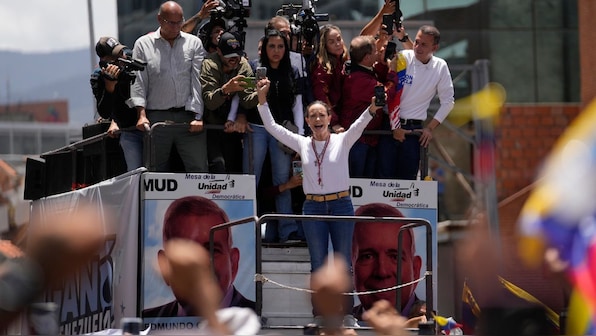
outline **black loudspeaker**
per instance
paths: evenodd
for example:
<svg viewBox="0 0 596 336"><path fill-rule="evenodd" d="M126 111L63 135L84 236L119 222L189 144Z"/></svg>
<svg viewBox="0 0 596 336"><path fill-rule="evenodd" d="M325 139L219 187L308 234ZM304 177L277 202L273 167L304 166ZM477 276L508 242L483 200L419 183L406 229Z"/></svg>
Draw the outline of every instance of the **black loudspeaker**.
<svg viewBox="0 0 596 336"><path fill-rule="evenodd" d="M108 130L109 123L101 123L83 127L83 140L88 139L97 135L98 139L87 144L80 144L69 151L62 151L44 155L45 162L28 158L26 164L24 199L32 200L85 187L122 174L126 172L126 166L125 159L117 138L98 136Z"/></svg>
<svg viewBox="0 0 596 336"><path fill-rule="evenodd" d="M85 185L89 185L117 176L126 172L126 164L122 150L119 144L119 138L102 137L99 141L84 145L83 150L84 162L82 175L84 179L80 182ZM96 124L84 126L82 130L83 139L88 139L106 132L110 125L109 121Z"/></svg>
<svg viewBox="0 0 596 336"><path fill-rule="evenodd" d="M67 192L81 187L85 185L84 168L84 158L81 150L72 150L74 151L52 153L44 156L45 162L45 166L46 196L50 196L55 194Z"/></svg>
<svg viewBox="0 0 596 336"><path fill-rule="evenodd" d="M27 158L26 163L26 171L24 187L24 200L35 200L46 196L46 181L45 162L37 160L31 158Z"/></svg>

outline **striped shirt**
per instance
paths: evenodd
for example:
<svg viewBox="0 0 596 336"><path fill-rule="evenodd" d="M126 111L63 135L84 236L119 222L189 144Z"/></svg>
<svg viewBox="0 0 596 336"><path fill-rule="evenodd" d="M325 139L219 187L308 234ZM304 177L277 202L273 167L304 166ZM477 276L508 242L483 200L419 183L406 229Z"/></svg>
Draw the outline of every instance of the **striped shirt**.
<svg viewBox="0 0 596 336"><path fill-rule="evenodd" d="M197 113L197 119L201 119L203 114L203 106L200 81L199 81L201 65L206 53L201 41L198 37L182 32L175 40L173 46L160 35L160 29L136 39L133 50L133 58L147 63L145 70L137 72L137 78L131 88L131 100L134 106L141 106L149 110L164 110L176 107L185 107L185 110Z"/></svg>

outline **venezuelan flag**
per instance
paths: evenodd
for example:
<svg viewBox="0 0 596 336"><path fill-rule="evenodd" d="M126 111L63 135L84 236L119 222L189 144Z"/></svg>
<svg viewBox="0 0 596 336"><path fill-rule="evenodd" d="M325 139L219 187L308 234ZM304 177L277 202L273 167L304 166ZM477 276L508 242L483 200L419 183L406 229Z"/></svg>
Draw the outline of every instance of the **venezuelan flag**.
<svg viewBox="0 0 596 336"><path fill-rule="evenodd" d="M528 263L536 265L542 262L546 247L557 249L562 260L569 264L567 272L570 280L581 299L582 310L588 312L589 320L571 318L571 306L569 324L573 321L583 321L589 325L568 325L568 329L585 331L594 330L593 326L596 321L596 166L596 101L594 101L574 121L557 142L552 152L546 161L536 187L524 206L520 217L519 228L523 238L519 246L520 254Z"/></svg>
<svg viewBox="0 0 596 336"><path fill-rule="evenodd" d="M387 86L388 102L387 106L388 108L391 126L392 130L400 127L399 113L401 101L401 97L403 90L403 85L406 74L406 70L407 62L405 57L401 53L397 53L396 58L396 69L391 69L388 75L388 79L392 84Z"/></svg>
<svg viewBox="0 0 596 336"><path fill-rule="evenodd" d="M480 315L481 310L466 280L464 280L462 295L462 329L465 335L471 335L475 334L475 330L476 322Z"/></svg>

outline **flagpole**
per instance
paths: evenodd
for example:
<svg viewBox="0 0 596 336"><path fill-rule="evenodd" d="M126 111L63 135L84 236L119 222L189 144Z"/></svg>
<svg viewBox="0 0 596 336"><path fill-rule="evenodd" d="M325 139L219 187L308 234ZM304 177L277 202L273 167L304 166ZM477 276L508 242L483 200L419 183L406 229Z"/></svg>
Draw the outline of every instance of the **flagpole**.
<svg viewBox="0 0 596 336"><path fill-rule="evenodd" d="M93 17L92 0L87 0L88 15L89 33L90 60L91 72L95 69L97 63L96 59L95 48L94 49L95 44L94 23ZM98 119L98 115L96 107L94 100L92 101L93 111L93 119L94 121Z"/></svg>

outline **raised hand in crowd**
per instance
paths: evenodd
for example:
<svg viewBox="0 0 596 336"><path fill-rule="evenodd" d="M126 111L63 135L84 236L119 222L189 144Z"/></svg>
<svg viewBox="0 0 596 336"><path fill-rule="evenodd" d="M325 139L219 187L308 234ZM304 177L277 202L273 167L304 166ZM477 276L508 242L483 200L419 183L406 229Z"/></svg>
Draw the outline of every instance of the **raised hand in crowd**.
<svg viewBox="0 0 596 336"><path fill-rule="evenodd" d="M382 300L375 302L373 306L363 314L363 318L373 327L378 335L389 335L404 336L409 334L405 328L407 327L406 319L400 315L392 305L387 300Z"/></svg>
<svg viewBox="0 0 596 336"><path fill-rule="evenodd" d="M95 256L97 255L105 240L104 226L110 224L105 221L106 216L100 216L98 208L86 205L81 205L70 211L47 213L42 216L33 217L27 229L28 233L24 252L8 241L0 241L0 329L5 328L12 321L45 290L61 284Z"/></svg>
<svg viewBox="0 0 596 336"><path fill-rule="evenodd" d="M384 14L392 14L395 10L396 2L392 0L385 0L384 4L377 13L363 28L360 33L360 35L376 35L381 28L382 22L382 18Z"/></svg>
<svg viewBox="0 0 596 336"><path fill-rule="evenodd" d="M219 0L206 0L203 4L200 10L194 15L183 23L181 30L184 32L189 33L193 32L198 24L204 20L210 17L210 11L216 8L219 4Z"/></svg>
<svg viewBox="0 0 596 336"><path fill-rule="evenodd" d="M343 257L335 255L332 262L328 261L316 271L312 273L311 280L311 288L314 292L312 296L313 305L317 306L322 317L322 325L320 327L320 335L357 335L353 329L343 327L344 293L350 291L351 286L350 283L351 280L348 274L348 267Z"/></svg>
<svg viewBox="0 0 596 336"><path fill-rule="evenodd" d="M216 312L218 310L222 294L211 272L208 252L202 246L191 240L179 239L173 239L166 242L164 246L165 258L160 261L160 268L162 275L166 281L171 287L176 296L183 298L193 306L196 314L202 316L207 322L209 329L219 335L227 335L231 334L229 329L217 319Z"/></svg>

